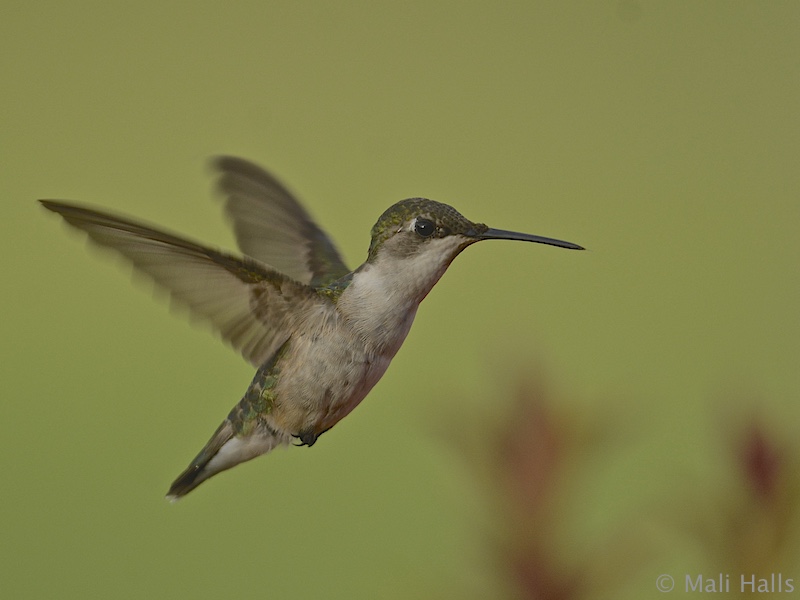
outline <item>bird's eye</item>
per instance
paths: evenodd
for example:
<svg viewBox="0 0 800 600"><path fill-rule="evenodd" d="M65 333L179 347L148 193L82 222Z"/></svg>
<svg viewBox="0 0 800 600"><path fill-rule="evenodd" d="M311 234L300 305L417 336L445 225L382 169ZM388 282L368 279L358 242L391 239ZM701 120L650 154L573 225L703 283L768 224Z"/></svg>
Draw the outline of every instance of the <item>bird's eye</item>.
<svg viewBox="0 0 800 600"><path fill-rule="evenodd" d="M435 223L427 219L419 218L415 222L414 229L416 233L422 237L429 237L434 234L436 228Z"/></svg>

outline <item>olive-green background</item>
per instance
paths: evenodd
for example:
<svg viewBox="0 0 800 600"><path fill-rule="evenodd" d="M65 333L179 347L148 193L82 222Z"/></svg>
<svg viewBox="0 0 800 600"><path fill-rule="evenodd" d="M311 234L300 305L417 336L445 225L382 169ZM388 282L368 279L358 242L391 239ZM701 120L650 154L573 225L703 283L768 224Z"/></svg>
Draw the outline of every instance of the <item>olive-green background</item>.
<svg viewBox="0 0 800 600"><path fill-rule="evenodd" d="M478 440L488 431L480 423L505 412L518 380L540 372L567 412L606 420L607 434L633 440L614 465L579 484L574 504L587 539L636 505L716 477L715 447L740 412L756 411L787 440L797 437L800 393L799 163L800 151L800 3L794 2L618 2L136 2L3 2L0 20L0 228L4 274L0 422L0 595L6 598L492 598L508 591L491 544L491 501L448 431ZM171 506L162 496L248 385L253 370L211 335L170 314L162 297L153 302L147 285L130 285L129 268L92 251L35 203L36 198L76 199L132 215L224 248L236 246L209 192L207 157L221 152L244 156L272 169L297 192L355 267L366 255L369 228L389 203L418 194L453 204L472 220L584 244L586 253L508 242L480 243L460 256L422 306L410 335L388 372L364 403L310 450L290 448L233 469ZM659 597L654 578L677 565L699 572L710 566L667 536L659 556L635 572L615 597Z"/></svg>

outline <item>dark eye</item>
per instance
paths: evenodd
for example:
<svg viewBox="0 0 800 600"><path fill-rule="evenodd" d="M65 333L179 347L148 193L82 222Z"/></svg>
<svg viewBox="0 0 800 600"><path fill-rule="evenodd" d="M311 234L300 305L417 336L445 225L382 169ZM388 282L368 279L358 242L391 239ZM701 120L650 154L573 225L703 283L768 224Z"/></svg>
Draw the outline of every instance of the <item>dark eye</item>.
<svg viewBox="0 0 800 600"><path fill-rule="evenodd" d="M415 221L415 232L422 237L429 237L434 234L436 228L435 223L427 219L419 218Z"/></svg>

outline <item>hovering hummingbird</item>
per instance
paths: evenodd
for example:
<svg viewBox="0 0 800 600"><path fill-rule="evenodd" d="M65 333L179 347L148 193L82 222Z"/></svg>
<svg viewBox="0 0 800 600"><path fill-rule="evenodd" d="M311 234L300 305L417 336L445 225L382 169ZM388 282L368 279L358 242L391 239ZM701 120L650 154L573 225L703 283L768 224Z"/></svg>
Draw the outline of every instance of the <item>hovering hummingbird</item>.
<svg viewBox="0 0 800 600"><path fill-rule="evenodd" d="M240 158L222 157L214 161L226 210L243 256L238 257L109 213L52 200L40 200L46 208L59 214L71 225L86 232L94 242L117 251L169 292L172 298L206 321L258 370L249 387L197 456L171 485L166 498L178 500L213 475L296 440L309 447L357 406L380 379L407 336L419 305L461 250L476 242L491 239L520 240L582 251L582 246L555 239L491 228L470 221L449 205L422 198L405 199L388 208L373 226L367 260L353 272L346 267L333 242L295 198L272 174Z"/></svg>

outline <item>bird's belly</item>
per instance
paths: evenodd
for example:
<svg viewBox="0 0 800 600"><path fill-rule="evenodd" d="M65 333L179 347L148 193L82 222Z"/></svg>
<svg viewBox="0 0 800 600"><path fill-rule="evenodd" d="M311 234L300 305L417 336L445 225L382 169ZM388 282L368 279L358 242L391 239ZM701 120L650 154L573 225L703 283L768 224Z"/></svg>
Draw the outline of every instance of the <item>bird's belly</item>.
<svg viewBox="0 0 800 600"><path fill-rule="evenodd" d="M391 359L382 357L376 357L367 362L363 362L359 369L354 369L353 377L343 385L339 394L331 393L324 413L320 414L313 427L315 432L321 433L329 429L350 413L368 394L384 374L387 369Z"/></svg>
<svg viewBox="0 0 800 600"><path fill-rule="evenodd" d="M393 356L371 353L345 336L329 335L322 339L318 337L300 335L291 339L292 348L282 361L275 391L275 400L270 420L274 426L293 435L306 431L311 431L318 435L330 428L352 411L364 398L384 374Z"/></svg>

